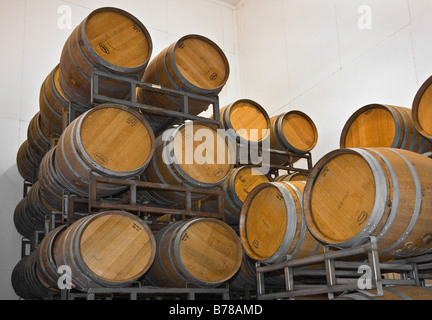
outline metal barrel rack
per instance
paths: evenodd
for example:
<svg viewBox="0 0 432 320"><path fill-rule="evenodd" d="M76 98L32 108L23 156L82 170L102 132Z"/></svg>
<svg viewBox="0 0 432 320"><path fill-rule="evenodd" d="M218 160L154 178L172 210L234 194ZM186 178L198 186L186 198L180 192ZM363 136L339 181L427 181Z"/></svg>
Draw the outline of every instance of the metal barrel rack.
<svg viewBox="0 0 432 320"><path fill-rule="evenodd" d="M354 248L342 249L326 246L324 254L291 261L289 257L285 261L270 265L265 265L259 262L256 263L257 281L257 300L289 299L294 300L299 297L326 296L330 300L334 300L337 296L352 292L367 292L369 296L379 297L383 295L383 288L387 286L425 286L425 279L432 279L432 254L401 260L380 262L376 237L371 237L368 244ZM277 271L284 275L284 285L278 290L272 289L271 293L266 292L265 279L266 273ZM397 274L399 279L389 279L384 276L389 273Z"/></svg>

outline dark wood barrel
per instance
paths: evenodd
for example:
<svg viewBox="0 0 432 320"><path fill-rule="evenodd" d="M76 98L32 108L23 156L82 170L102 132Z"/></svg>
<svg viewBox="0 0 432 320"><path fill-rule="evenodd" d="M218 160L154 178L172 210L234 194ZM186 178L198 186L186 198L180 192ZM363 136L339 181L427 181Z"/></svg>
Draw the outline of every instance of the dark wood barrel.
<svg viewBox="0 0 432 320"><path fill-rule="evenodd" d="M62 90L67 100L77 102L89 108L91 107L91 81L92 69L100 69L108 73L134 78L138 81L143 74L152 54L152 40L145 26L135 17L121 9L106 7L95 10L83 21L76 28L66 42L61 55L59 81ZM110 97L123 99L130 95L130 88L123 83L101 79L99 93Z"/></svg>
<svg viewBox="0 0 432 320"><path fill-rule="evenodd" d="M45 154L51 149L51 142L50 138L49 133L43 126L41 119L41 114L39 111L31 120L28 127L27 134L29 145L31 152L37 157L39 164Z"/></svg>
<svg viewBox="0 0 432 320"><path fill-rule="evenodd" d="M119 178L125 179L135 177L139 177L148 165L154 153L155 139L154 134L149 124L140 113L124 106L113 104L103 104L88 111L71 123L63 133L58 143L55 154L55 169L61 185L74 194L84 197L89 197L90 172L100 176ZM110 196L120 192L125 188L113 185L106 186L98 185L99 196Z"/></svg>
<svg viewBox="0 0 432 320"><path fill-rule="evenodd" d="M173 128L157 138L156 145L156 149L152 161L142 176L142 180L154 183L182 186L186 186L191 188L214 189L222 185L234 167L234 158L231 146L218 131L216 126L200 122L190 122L177 127ZM154 202L167 205L178 204L184 202L185 197L183 193L159 190L143 190L139 195ZM192 200L196 201L202 199L203 195L194 194ZM203 138L207 143L203 145L201 134L208 138Z"/></svg>
<svg viewBox="0 0 432 320"><path fill-rule="evenodd" d="M240 217L241 210L248 194L257 186L262 183L267 183L271 180L257 168L255 168L248 166L244 166L235 169L231 172L226 180L222 185L221 188L224 194L225 222L229 224L238 224ZM200 210L207 212L218 212L218 202L216 198L212 197L208 197L199 201Z"/></svg>
<svg viewBox="0 0 432 320"><path fill-rule="evenodd" d="M409 286L391 286L383 288L383 296L377 296L377 291L364 291L354 292L342 295L336 298L336 300L382 300L386 301L401 300L407 300L405 301L413 300L417 301L428 300L432 300L432 291L429 287Z"/></svg>
<svg viewBox="0 0 432 320"><path fill-rule="evenodd" d="M38 246L36 252L36 268L40 279L42 279L44 283L46 283L49 288L54 291L59 289L58 286L58 281L60 276L58 272L58 267L55 260L54 255L55 248L58 244L58 240L61 234L67 229L67 225L63 225L53 230L45 236Z"/></svg>
<svg viewBox="0 0 432 320"><path fill-rule="evenodd" d="M23 198L17 205L14 212L14 223L17 230L21 235L31 240L35 231L43 231L45 227L45 219L47 215L51 214L54 209L47 202L41 195L40 184L38 180L30 189L26 197Z"/></svg>
<svg viewBox="0 0 432 320"><path fill-rule="evenodd" d="M38 180L38 174L37 174L40 163L38 156L34 153L33 153L28 140L25 140L21 145L18 151L16 159L17 168L19 173L23 179L29 182L33 183Z"/></svg>
<svg viewBox="0 0 432 320"><path fill-rule="evenodd" d="M57 65L47 77L41 87L39 99L39 106L41 117L41 121L44 125L54 137L59 137L63 131L63 114L69 107L69 102L63 93L59 81L59 65Z"/></svg>
<svg viewBox="0 0 432 320"><path fill-rule="evenodd" d="M356 148L369 147L373 148L377 147L394 148L403 149L419 153L424 153L432 150L432 144L419 134L414 125L410 109L402 107L379 104L372 104L363 107L352 115L345 125L341 135L340 148Z"/></svg>
<svg viewBox="0 0 432 320"><path fill-rule="evenodd" d="M265 109L261 105L254 101L249 99L242 99L223 107L220 111L222 127L227 131L227 134L234 143L239 142L246 145L256 145L261 143L270 136L270 129L271 125L270 118Z"/></svg>
<svg viewBox="0 0 432 320"><path fill-rule="evenodd" d="M52 291L50 290L39 276L36 269L36 253L34 250L30 255L25 257L20 260L14 268L12 272L11 279L12 286L16 294L21 298L27 300L41 300L47 298Z"/></svg>
<svg viewBox="0 0 432 320"><path fill-rule="evenodd" d="M135 215L120 211L108 211L82 218L73 224L56 239L57 244L54 249L54 257L57 266L68 265L72 270L72 287L78 290L86 291L90 288L113 288L126 286L140 278L147 272L155 258L156 246L155 240L152 232L146 223Z"/></svg>
<svg viewBox="0 0 432 320"><path fill-rule="evenodd" d="M205 218L200 218L191 220L175 222L161 229L155 236L157 243L157 254L154 263L145 277L144 282L156 286L185 288L188 283L200 287L210 287L217 286L229 280L236 274L240 267L242 259L242 250L240 241L233 229L220 220Z"/></svg>
<svg viewBox="0 0 432 320"><path fill-rule="evenodd" d="M317 239L323 243L337 246L341 248L351 248L368 242L371 236L376 237L381 260L397 259L426 254L432 250L431 236L432 220L432 159L411 151L387 148L359 148L336 150L323 157L313 169L308 179L304 193L304 212L308 227Z"/></svg>
<svg viewBox="0 0 432 320"><path fill-rule="evenodd" d="M65 187L60 183L60 179L56 172L55 163L55 159L56 147L54 147L45 155L41 162L39 169L38 176L38 180L40 184L40 191L42 196L47 202L51 206L59 211L62 211L63 205L63 195Z"/></svg>
<svg viewBox="0 0 432 320"><path fill-rule="evenodd" d="M431 88L432 80L431 76L420 88L417 93L414 99L412 109L413 122L417 131L432 143L432 86Z"/></svg>
<svg viewBox="0 0 432 320"><path fill-rule="evenodd" d="M322 246L309 232L303 216L302 204L303 192L305 186L305 182L272 182L259 185L248 195L241 212L240 223L240 236L244 250L248 256L255 260L270 263L274 263L283 259L289 254L293 260L322 253Z"/></svg>
<svg viewBox="0 0 432 320"><path fill-rule="evenodd" d="M184 91L204 96L217 96L221 91L227 82L230 71L228 60L220 47L208 38L199 35L191 34L183 37L165 49L152 59L142 78L143 82L159 85L165 88ZM168 110L179 111L182 105L182 99L151 92L139 89L137 96L139 102L166 109ZM189 113L193 115L198 115L209 108L209 103L192 99L189 103ZM152 117L151 121L157 121L161 117Z"/></svg>

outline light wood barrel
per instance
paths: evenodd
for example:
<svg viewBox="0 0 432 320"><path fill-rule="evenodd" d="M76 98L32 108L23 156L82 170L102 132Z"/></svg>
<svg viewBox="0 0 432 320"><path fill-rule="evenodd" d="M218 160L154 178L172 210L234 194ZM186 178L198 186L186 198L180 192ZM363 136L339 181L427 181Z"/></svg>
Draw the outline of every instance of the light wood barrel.
<svg viewBox="0 0 432 320"><path fill-rule="evenodd" d="M379 147L403 149L419 153L423 153L432 150L432 144L419 134L414 125L410 109L402 107L378 104L372 104L361 108L357 112L352 115L345 125L341 135L340 148L372 148Z"/></svg>
<svg viewBox="0 0 432 320"><path fill-rule="evenodd" d="M297 259L314 255L322 251L322 246L313 237L309 232L307 228L306 222L303 217L302 202L303 189L305 188L305 182L272 182L257 186L248 196L241 211L240 226L240 236L243 247L248 256L255 260L270 263L275 263L286 257L286 255L290 255L292 259Z"/></svg>
<svg viewBox="0 0 432 320"><path fill-rule="evenodd" d="M234 166L234 157L230 145L218 131L216 126L211 125L199 122L189 122L178 127L171 129L158 137L156 143L156 149L152 161L141 178L145 181L155 183L180 186L184 186L192 188L214 189L222 185L231 172ZM185 197L183 193L179 193L170 191L150 190L140 192L141 196L157 203L168 205L184 202ZM192 195L194 201L202 199L204 195Z"/></svg>
<svg viewBox="0 0 432 320"><path fill-rule="evenodd" d="M139 80L148 64L152 53L152 40L146 28L138 19L127 12L119 9L106 7L95 10L72 32L64 47L61 55L59 81L62 90L67 100L77 102L89 108L91 107L91 81L92 69L100 69L106 72L127 77L131 77ZM127 97L130 93L130 89L124 84L118 82L101 79L99 93L110 97L122 99Z"/></svg>
<svg viewBox="0 0 432 320"><path fill-rule="evenodd" d="M43 280L51 290L58 290L58 281L60 276L58 272L58 267L55 260L54 255L54 251L58 244L58 240L62 233L67 229L67 225L63 225L53 230L45 236L38 246L36 252L36 268L39 278Z"/></svg>
<svg viewBox="0 0 432 320"><path fill-rule="evenodd" d="M226 180L221 187L224 194L225 222L229 224L238 224L242 207L247 196L255 187L262 183L267 183L271 180L257 168L255 168L248 166L244 166L235 169L231 172ZM200 205L200 209L206 212L218 212L218 202L216 198L212 197L208 197L201 200L199 204Z"/></svg>
<svg viewBox="0 0 432 320"><path fill-rule="evenodd" d="M280 176L275 179L275 182L290 181L307 181L308 175L307 173L301 172L297 172L295 173L294 173L287 175Z"/></svg>
<svg viewBox="0 0 432 320"><path fill-rule="evenodd" d="M63 131L63 112L69 109L69 102L62 92L59 81L59 65L57 65L47 77L41 87L39 99L39 105L41 117L41 121L53 136L59 137Z"/></svg>
<svg viewBox="0 0 432 320"><path fill-rule="evenodd" d="M41 300L48 297L51 291L39 276L36 269L36 253L34 250L30 255L25 257L20 260L14 268L12 272L11 279L12 286L16 294L21 298L27 300Z"/></svg>
<svg viewBox="0 0 432 320"><path fill-rule="evenodd" d="M384 293L383 296L376 296L377 292L376 291L370 292L357 292L345 294L335 299L336 300L382 300L386 301L401 300L414 300L419 301L432 299L432 290L426 287L408 286L394 286L390 287L384 287L383 289Z"/></svg>
<svg viewBox="0 0 432 320"><path fill-rule="evenodd" d="M431 76L421 87L418 91L413 102L412 112L413 120L415 127L420 134L431 142L432 142L432 86L431 88L432 80Z"/></svg>
<svg viewBox="0 0 432 320"><path fill-rule="evenodd" d="M226 224L220 220L205 218L192 219L194 220L176 222L162 229L155 235L157 243L157 254L154 263L145 277L145 282L155 286L184 288L189 283L199 287L210 287L217 286L232 278L240 268L243 255L240 241L236 233Z"/></svg>
<svg viewBox="0 0 432 320"><path fill-rule="evenodd" d="M245 143L246 145L253 144L255 145L261 143L270 136L270 126L271 128L270 118L264 108L256 102L248 99L242 99L223 107L220 111L222 127L227 131L227 135L235 144L238 139L241 144Z"/></svg>
<svg viewBox="0 0 432 320"><path fill-rule="evenodd" d="M149 64L142 78L143 82L155 84L159 85L165 88L184 91L204 96L217 96L221 91L225 85L228 79L230 71L228 60L220 47L208 38L199 35L191 34L181 38L158 54ZM179 111L182 105L182 99L150 92L140 89L137 95L138 101L154 106L175 111ZM189 100L189 113L193 115L198 115L209 108L209 104L203 101ZM151 117L151 122L159 117Z"/></svg>
<svg viewBox="0 0 432 320"><path fill-rule="evenodd" d="M61 185L74 194L84 197L88 197L89 191L89 175L91 171L96 175L121 178L125 179L135 177L139 177L148 165L153 155L155 139L154 134L150 126L143 116L134 110L120 105L110 104L104 104L88 111L71 123L63 133L57 145L55 156L55 169ZM123 188L116 186L107 186L99 185L98 190L100 196L109 196L121 192Z"/></svg>
<svg viewBox="0 0 432 320"><path fill-rule="evenodd" d="M78 290L85 291L90 288L108 287L107 288L123 287L140 278L150 267L154 260L156 244L153 234L147 224L136 216L126 212L118 211L109 211L86 217L77 221L61 234L58 240L58 244L54 249L54 256L57 266L68 265L72 270L72 286Z"/></svg>
<svg viewBox="0 0 432 320"><path fill-rule="evenodd" d="M399 149L381 148L361 148L336 150L323 157L314 168L309 176L304 194L304 212L309 229L319 241L343 248L349 248L366 243L372 235L377 238L380 258L389 260L420 255L431 251L432 205L430 201L432 194L432 160L414 152Z"/></svg>
<svg viewBox="0 0 432 320"><path fill-rule="evenodd" d="M288 150L295 153L302 154L308 153L316 147L318 140L318 131L316 126L312 119L306 114L300 111L294 110L271 118L271 127L270 144L273 150Z"/></svg>

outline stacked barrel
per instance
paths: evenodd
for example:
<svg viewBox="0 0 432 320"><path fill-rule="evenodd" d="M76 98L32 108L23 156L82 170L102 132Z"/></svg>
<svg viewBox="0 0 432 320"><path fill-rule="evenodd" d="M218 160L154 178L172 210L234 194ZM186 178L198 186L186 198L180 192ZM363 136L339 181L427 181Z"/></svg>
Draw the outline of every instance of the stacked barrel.
<svg viewBox="0 0 432 320"><path fill-rule="evenodd" d="M144 216L122 211L109 210L90 214L85 206L79 209L85 217L48 228L45 220L53 213L64 211L66 193L89 199L91 176L144 181L161 185L210 190L222 188L233 173L236 162L230 147L230 141L214 126L205 121L199 122L174 120L164 115L150 115L135 109L114 103L95 104L92 100L91 81L94 69L125 78L133 78L165 88L191 93L205 97L217 97L227 81L229 74L228 62L222 50L211 40L199 35L187 35L164 50L151 61L152 41L144 25L131 14L116 8L102 8L94 11L74 30L64 46L59 63L42 84L40 98L40 111L30 123L28 139L17 154L17 165L24 180L31 185L23 200L17 205L14 216L16 229L25 238L34 240L37 233L42 233L44 237L29 256L24 257L16 266L12 276L12 284L17 294L24 299L42 299L70 285L73 290L86 291L93 287L115 288L127 286L138 280L148 285L183 288L187 286L214 287L226 282L235 276L241 265L243 252L239 236L230 225L222 219L200 217L190 220L174 219L161 230L152 229L144 220ZM185 199L176 192L160 189L140 191L138 195L141 202L170 208L184 205ZM137 89L138 102L172 111L182 111L182 101L167 95ZM130 88L117 80L104 79L99 81L101 93L114 99L126 99L132 95ZM124 187L108 184L97 185L97 195L107 200L124 195L127 191ZM191 99L188 110L190 115L198 115L210 106ZM208 151L203 153L200 141L196 137L202 132L211 141ZM69 122L69 113L73 104L84 110L75 120ZM164 132L156 136L152 128L158 123L165 123ZM235 208L237 216L245 194ZM206 161L195 156L200 150ZM262 173L256 183L267 178ZM201 201L203 197L195 196L192 201ZM250 175L250 169L240 169ZM251 188L248 182L244 187Z"/></svg>
<svg viewBox="0 0 432 320"><path fill-rule="evenodd" d="M432 190L432 163L430 156L432 147L431 122L431 78L420 89L414 101L412 109L390 105L372 104L362 107L348 120L342 132L339 149L329 153L317 162L306 178L298 174L277 177L276 181L259 185L249 193L243 205L240 217L240 232L242 244L248 257L243 263L241 276L233 282L237 286L247 282L251 286L256 279L253 263L277 264L288 258L293 260L315 256L323 252L323 246L329 245L344 249L354 248L369 242L372 237L376 237L380 259L388 261L425 255L432 251L430 236L432 228L432 212L431 208ZM285 290L283 269L281 274L273 274L266 279L266 285L275 285ZM277 140L272 136L273 143Z"/></svg>

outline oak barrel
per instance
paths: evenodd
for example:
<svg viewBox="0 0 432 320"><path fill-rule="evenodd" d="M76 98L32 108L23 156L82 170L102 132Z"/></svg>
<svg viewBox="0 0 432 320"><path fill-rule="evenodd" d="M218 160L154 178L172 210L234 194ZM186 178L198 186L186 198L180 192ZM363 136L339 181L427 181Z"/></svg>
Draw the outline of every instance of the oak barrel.
<svg viewBox="0 0 432 320"><path fill-rule="evenodd" d="M11 280L12 286L16 294L21 298L27 300L41 300L47 298L52 291L47 286L39 276L37 272L36 265L36 253L34 250L29 256L25 256L17 263L12 272L11 276Z"/></svg>
<svg viewBox="0 0 432 320"><path fill-rule="evenodd" d="M53 230L47 234L37 247L36 252L36 268L39 278L43 280L51 290L58 290L58 281L60 276L58 272L58 267L55 260L54 255L55 248L58 244L58 240L62 233L67 229L67 225L63 225Z"/></svg>
<svg viewBox="0 0 432 320"><path fill-rule="evenodd" d="M113 104L103 104L86 112L71 123L63 133L58 143L55 154L55 169L61 185L74 194L87 198L89 193L90 173L101 176L126 179L139 176L145 169L153 156L155 137L150 125L140 113L124 106ZM113 195L122 191L123 187L99 185L97 194L102 197Z"/></svg>
<svg viewBox="0 0 432 320"><path fill-rule="evenodd" d="M240 236L243 247L248 256L257 261L261 261L267 263L275 263L286 257L286 255L290 255L292 259L297 259L314 255L322 251L322 247L318 241L310 234L307 228L306 222L303 217L302 202L302 197L305 186L305 182L273 182L262 184L254 188L252 192L247 197L241 212L240 223Z"/></svg>
<svg viewBox="0 0 432 320"><path fill-rule="evenodd" d="M40 157L33 152L28 140L25 140L21 145L17 153L16 162L18 171L22 178L27 181L33 183L38 180L38 174L37 174L40 163Z"/></svg>
<svg viewBox="0 0 432 320"><path fill-rule="evenodd" d="M63 112L69 109L69 102L63 93L59 81L59 65L57 65L46 78L41 87L39 99L39 106L41 117L41 121L51 134L56 137L59 137L63 131Z"/></svg>
<svg viewBox="0 0 432 320"><path fill-rule="evenodd" d="M108 73L132 78L139 80L148 64L152 53L152 40L145 26L135 17L129 13L118 8L104 7L94 11L83 21L77 26L68 39L61 53L59 81L62 90L67 100L77 102L91 109L91 78L93 69L100 69ZM130 88L126 85L113 80L100 80L99 87L99 93L109 97L122 99L130 96Z"/></svg>
<svg viewBox="0 0 432 320"><path fill-rule="evenodd" d="M68 265L72 270L72 287L78 290L85 291L90 288L106 287L110 288L123 287L140 278L150 268L155 256L155 240L152 232L146 223L136 216L126 212L118 211L107 211L80 219L63 232L58 239L58 244L54 249L54 256L57 266Z"/></svg>
<svg viewBox="0 0 432 320"><path fill-rule="evenodd" d="M420 88L417 93L414 99L413 104L412 111L413 121L415 126L417 130L421 135L427 139L432 142L432 86L431 88L432 80L431 76Z"/></svg>
<svg viewBox="0 0 432 320"><path fill-rule="evenodd" d="M386 301L401 300L416 300L414 301L431 300L432 298L432 291L429 287L409 286L391 286L383 288L383 296L376 296L376 291L369 292L362 291L345 294L340 296L335 299L337 300L382 300Z"/></svg>
<svg viewBox="0 0 432 320"><path fill-rule="evenodd" d="M217 127L213 125L201 122L188 122L180 126L168 130L157 138L155 152L152 161L142 176L142 180L149 182L177 186L185 186L191 188L210 189L214 189L222 185L234 167L234 157L229 141L225 140L224 136L219 133ZM140 195L154 202L167 205L184 203L185 194L171 191L153 190L143 190ZM204 195L192 194L192 200L196 201L202 199Z"/></svg>
<svg viewBox="0 0 432 320"><path fill-rule="evenodd" d="M61 212L63 208L63 192L65 188L60 182L59 176L57 174L55 166L55 159L56 147L54 147L44 156L39 167L38 178L40 185L40 191L42 196L47 202L51 206Z"/></svg>
<svg viewBox="0 0 432 320"><path fill-rule="evenodd" d="M221 91L227 82L230 71L228 60L220 47L209 39L200 35L191 34L183 37L163 50L154 58L150 62L142 78L143 82L159 85L165 88L179 90L204 96L217 96ZM143 103L173 111L180 111L182 104L182 98L175 97L143 90L139 88L137 96L138 101ZM208 109L210 103L191 99L189 102L189 114L198 115L202 112ZM156 120L159 117L151 117Z"/></svg>
<svg viewBox="0 0 432 320"><path fill-rule="evenodd" d="M51 142L50 135L47 129L43 125L41 118L41 114L39 111L32 119L29 124L27 131L27 138L31 152L35 154L39 164L42 159L47 152L51 149Z"/></svg>
<svg viewBox="0 0 432 320"><path fill-rule="evenodd" d="M253 144L255 145L261 143L270 136L270 126L271 128L270 118L266 111L261 105L254 101L249 99L241 99L224 107L220 110L221 122L222 126L227 132L228 137L235 143L239 140L240 143L248 145Z"/></svg>
<svg viewBox="0 0 432 320"><path fill-rule="evenodd" d="M388 148L355 148L336 150L323 157L313 169L308 179L304 193L304 212L308 227L315 237L323 243L335 245L341 248L350 248L366 243L373 235L377 240L380 258L388 260L420 255L431 251L432 205L430 200L432 196L432 160L417 153L405 150Z"/></svg>
<svg viewBox="0 0 432 320"><path fill-rule="evenodd" d="M225 182L222 184L221 189L223 191L224 195L225 222L229 224L238 224L242 207L247 196L255 187L262 183L270 182L270 179L257 168L247 166L243 166L234 169L229 175ZM201 200L199 204L202 211L209 212L218 212L218 200L214 197L207 197Z"/></svg>
<svg viewBox="0 0 432 320"><path fill-rule="evenodd" d="M306 181L308 177L308 173L300 172L296 172L286 175L279 176L273 181L277 182L288 181Z"/></svg>
<svg viewBox="0 0 432 320"><path fill-rule="evenodd" d="M396 106L379 104L371 104L363 107L353 114L344 126L341 136L340 145L341 148L366 148L371 147L398 148L420 153L426 152L432 150L432 144L419 134L414 125L410 109Z"/></svg>
<svg viewBox="0 0 432 320"><path fill-rule="evenodd" d="M200 287L211 287L219 285L232 278L240 268L243 253L240 241L234 230L222 221L209 218L199 218L191 220L175 222L161 229L155 236L157 243L157 254L153 265L145 276L144 281L155 286L185 288L188 283Z"/></svg>
<svg viewBox="0 0 432 320"><path fill-rule="evenodd" d="M273 149L278 150L288 150L295 153L302 154L308 153L316 147L318 140L318 130L313 120L305 113L297 110L294 110L271 118L271 125L270 144Z"/></svg>

